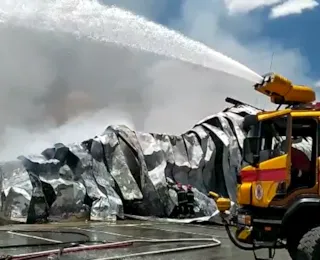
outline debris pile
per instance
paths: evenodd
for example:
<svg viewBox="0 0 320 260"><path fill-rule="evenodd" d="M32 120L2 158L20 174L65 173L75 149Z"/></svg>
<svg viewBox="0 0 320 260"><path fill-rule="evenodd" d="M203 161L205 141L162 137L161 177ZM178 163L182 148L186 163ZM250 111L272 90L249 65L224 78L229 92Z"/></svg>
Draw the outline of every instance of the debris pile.
<svg viewBox="0 0 320 260"><path fill-rule="evenodd" d="M257 113L254 108L243 105L237 105L226 109L222 112L204 119L184 134L177 136L149 133L135 132L124 126L110 126L101 134L79 144L63 144L59 143L37 155L29 156L20 156L14 161L0 163L0 181L1 189L0 212L1 222L34 223L45 221L61 221L73 219L88 219L100 221L113 216L123 218L125 213L143 216L170 217L179 217L179 206L176 186L178 182L187 192L187 185L194 195L194 209L185 213L196 217L211 216L216 211L215 202L207 196L208 191L214 191L235 201L236 197L236 175L240 168L242 145L245 133L241 126L244 116Z"/></svg>

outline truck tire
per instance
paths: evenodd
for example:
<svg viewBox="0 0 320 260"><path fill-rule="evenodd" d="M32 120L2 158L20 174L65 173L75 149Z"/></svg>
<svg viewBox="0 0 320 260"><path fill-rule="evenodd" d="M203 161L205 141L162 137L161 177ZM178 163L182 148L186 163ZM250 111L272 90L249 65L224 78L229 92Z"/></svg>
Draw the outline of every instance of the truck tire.
<svg viewBox="0 0 320 260"><path fill-rule="evenodd" d="M291 258L295 260L295 258L297 253L297 249L299 242L299 238L297 242L297 239L293 238L294 239L287 240L287 250Z"/></svg>
<svg viewBox="0 0 320 260"><path fill-rule="evenodd" d="M316 227L306 233L302 238L299 243L296 254L295 258L292 259L295 260L319 260L320 258L320 227Z"/></svg>

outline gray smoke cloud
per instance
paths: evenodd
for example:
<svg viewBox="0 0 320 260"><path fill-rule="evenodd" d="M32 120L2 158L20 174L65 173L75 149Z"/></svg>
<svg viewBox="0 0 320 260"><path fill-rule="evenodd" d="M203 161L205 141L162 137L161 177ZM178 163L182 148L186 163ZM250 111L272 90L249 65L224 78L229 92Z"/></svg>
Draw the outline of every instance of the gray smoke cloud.
<svg viewBox="0 0 320 260"><path fill-rule="evenodd" d="M38 152L47 146L59 141L68 142L79 141L100 133L108 124L125 124L131 127L143 125L143 118L147 110L148 101L144 101L143 87L147 85L146 78L141 78L141 69L145 70L151 57L145 55L143 59L135 58L138 54L130 50L83 39L79 40L67 34L38 32L30 30L2 25L0 29L1 40L0 47L1 58L0 65L0 81L2 93L0 100L1 112L0 116L1 124L1 149L0 158L13 157L20 153Z"/></svg>
<svg viewBox="0 0 320 260"><path fill-rule="evenodd" d="M47 32L15 27L8 24L0 24L0 80L1 88L0 105L1 109L0 118L0 143L2 148L0 152L0 160L14 158L21 154L36 153L56 142L68 143L83 140L101 132L108 124L124 124L139 131L181 133L206 116L220 111L225 107L224 98L230 95L256 105L262 105L266 103L264 98L253 92L251 83L225 74L131 49L78 37L56 31ZM242 46L219 26L220 17L217 12L209 13L211 1L203 1L197 5L187 0L184 5L180 16L171 21L171 26L209 44L217 42L218 50L227 48L224 43L228 42L233 49L229 52L230 56L246 62L259 72L265 67L269 58L263 57L267 52L260 43L252 47L251 60L247 59L249 50ZM115 4L133 11L152 19L159 17L167 10L169 1L137 1L103 1L107 4ZM307 79L300 71L302 57L288 51L278 57L278 68L283 68L291 75L300 79ZM291 61L289 66L279 66L285 58ZM222 5L216 5L217 9L223 9ZM210 22L213 27L205 27Z"/></svg>

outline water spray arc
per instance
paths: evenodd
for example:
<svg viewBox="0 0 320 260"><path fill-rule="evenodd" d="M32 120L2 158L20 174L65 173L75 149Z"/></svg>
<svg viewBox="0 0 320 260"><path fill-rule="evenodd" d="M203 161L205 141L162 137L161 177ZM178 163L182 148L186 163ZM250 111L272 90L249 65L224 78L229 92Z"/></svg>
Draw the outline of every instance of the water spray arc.
<svg viewBox="0 0 320 260"><path fill-rule="evenodd" d="M4 23L31 28L36 30L61 31L72 34L78 37L87 37L96 41L109 42L130 47L180 60L227 73L246 79L254 83L262 79L259 75L238 62L214 50L199 42L189 39L181 34L145 19L134 14L115 7L103 6L96 1L80 0L67 1L63 0L41 2L37 0L30 1L20 0L6 1L0 4L0 10L1 11L0 21Z"/></svg>
<svg viewBox="0 0 320 260"><path fill-rule="evenodd" d="M158 82L164 77L169 78L166 71L155 78L146 74L150 73L144 54L148 52L160 57L164 56L211 69L225 72L255 83L260 80L260 76L244 66L198 42L192 40L178 33L121 9L101 5L96 1L81 0L65 1L14 0L0 2L0 28L3 50L11 49L10 54L1 51L3 72L0 83L9 90L4 90L6 98L0 101L3 110L11 112L0 115L2 124L0 141L3 148L0 157L4 159L11 159L18 153L38 152L55 142L77 142L96 133L106 125L123 123L133 128L135 124L139 125L141 131L156 131L142 128L146 120L152 121L149 125L154 125L155 117L166 117L167 111L157 110L153 96L159 97L166 95L166 90L157 91L165 85L174 84L170 80L153 88L152 80ZM201 84L196 80L192 83L179 81L176 76L175 80L180 86L189 83L188 87ZM75 130L82 120L83 137L75 134ZM175 100L171 109L178 111L185 101L178 104ZM211 100L202 103L210 103L203 114L212 113ZM115 71L114 67L124 68L129 75L123 77L123 72ZM188 124L192 124L203 115L193 117ZM215 76L203 84L214 84ZM69 120L76 116L80 117L76 124ZM134 64L129 64L131 56L135 56ZM171 108L171 100L162 98ZM214 87L200 91L216 91ZM203 78L202 73L196 73L195 77ZM133 54L129 53L134 49L141 52ZM34 137L38 142L27 142ZM126 59L125 64L121 64L122 59ZM152 110L150 117L146 111ZM177 133L185 130L183 126ZM211 73L204 69L207 76ZM184 95L189 94L186 88ZM157 131L172 131L166 129ZM87 115L87 111L94 113ZM137 58L141 54L142 59Z"/></svg>

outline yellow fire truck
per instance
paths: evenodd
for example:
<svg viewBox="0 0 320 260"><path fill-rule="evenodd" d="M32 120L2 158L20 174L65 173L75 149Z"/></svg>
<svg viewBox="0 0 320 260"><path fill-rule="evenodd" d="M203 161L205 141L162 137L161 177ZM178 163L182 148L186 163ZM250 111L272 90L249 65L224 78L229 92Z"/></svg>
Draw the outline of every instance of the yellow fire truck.
<svg viewBox="0 0 320 260"><path fill-rule="evenodd" d="M239 177L239 183L237 189L237 212L233 218L227 218L225 213L230 207L230 200L212 192L208 194L215 199L224 222L229 237L236 246L244 250L252 250L256 259L263 259L256 256L256 249L268 249L268 259L273 259L276 248L286 248L293 260L320 260L320 201L319 178L319 130L320 108L319 104L315 104L315 93L311 87L295 85L287 79L276 74L271 73L264 76L262 82L254 86L255 90L270 97L272 103L279 105L277 111L264 111L245 117L243 127L248 133L243 145L243 165ZM282 110L281 106L286 106Z"/></svg>

